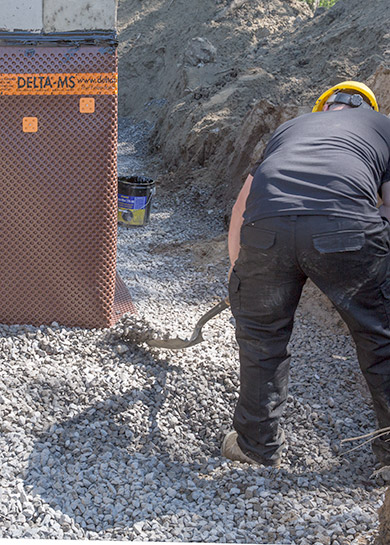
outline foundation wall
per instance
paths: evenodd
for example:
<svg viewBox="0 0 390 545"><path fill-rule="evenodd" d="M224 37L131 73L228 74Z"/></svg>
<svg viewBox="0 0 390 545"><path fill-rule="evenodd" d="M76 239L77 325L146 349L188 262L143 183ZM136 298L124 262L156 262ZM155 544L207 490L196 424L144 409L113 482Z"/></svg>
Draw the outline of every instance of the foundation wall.
<svg viewBox="0 0 390 545"><path fill-rule="evenodd" d="M41 32L43 25L43 4L42 0L0 0L0 30L7 31L23 30L26 31Z"/></svg>
<svg viewBox="0 0 390 545"><path fill-rule="evenodd" d="M51 33L56 32L69 32L79 30L112 30L116 29L117 0L11 0L0 0L0 30L7 31L23 31Z"/></svg>

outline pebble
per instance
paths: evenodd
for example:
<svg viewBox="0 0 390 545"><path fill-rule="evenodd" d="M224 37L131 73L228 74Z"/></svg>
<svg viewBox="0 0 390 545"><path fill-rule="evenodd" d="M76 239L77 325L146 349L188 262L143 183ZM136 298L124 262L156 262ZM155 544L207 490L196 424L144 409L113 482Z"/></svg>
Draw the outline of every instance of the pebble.
<svg viewBox="0 0 390 545"><path fill-rule="evenodd" d="M129 351L129 347L127 345L123 344L118 344L116 348L117 353L121 355Z"/></svg>

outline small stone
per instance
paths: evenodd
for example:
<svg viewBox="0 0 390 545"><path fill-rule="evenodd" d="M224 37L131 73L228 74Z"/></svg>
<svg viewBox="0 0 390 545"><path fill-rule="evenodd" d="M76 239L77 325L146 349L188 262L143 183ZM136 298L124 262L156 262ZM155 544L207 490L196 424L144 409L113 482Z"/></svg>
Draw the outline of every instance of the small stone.
<svg viewBox="0 0 390 545"><path fill-rule="evenodd" d="M215 60L216 53L217 51L213 44L206 38L202 37L194 37L189 43L186 49L184 54L184 58L185 62L189 65L196 66L200 64L204 64L212 62Z"/></svg>
<svg viewBox="0 0 390 545"><path fill-rule="evenodd" d="M139 534L141 533L144 527L144 522L142 521L138 521L140 522L136 522L133 527L135 531Z"/></svg>
<svg viewBox="0 0 390 545"><path fill-rule="evenodd" d="M168 496L172 497L176 496L176 492L172 487L168 487L166 491L166 492L168 495Z"/></svg>
<svg viewBox="0 0 390 545"><path fill-rule="evenodd" d="M245 498L249 499L253 498L258 489L258 487L256 486L250 486L245 489Z"/></svg>
<svg viewBox="0 0 390 545"><path fill-rule="evenodd" d="M129 347L127 345L123 344L118 344L116 348L117 353L121 355L129 351Z"/></svg>

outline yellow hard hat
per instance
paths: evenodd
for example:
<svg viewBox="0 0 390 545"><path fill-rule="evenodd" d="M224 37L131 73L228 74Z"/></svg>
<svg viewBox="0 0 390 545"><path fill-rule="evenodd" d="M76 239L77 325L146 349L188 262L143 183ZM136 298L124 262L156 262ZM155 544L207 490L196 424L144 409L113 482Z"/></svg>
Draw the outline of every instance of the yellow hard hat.
<svg viewBox="0 0 390 545"><path fill-rule="evenodd" d="M380 111L374 94L369 87L362 83L355 81L344 81L332 87L323 93L317 100L313 108L312 112L317 112L322 111L325 104L330 97L336 92L344 90L350 90L357 91L359 94L364 96L368 101L371 106L375 111Z"/></svg>

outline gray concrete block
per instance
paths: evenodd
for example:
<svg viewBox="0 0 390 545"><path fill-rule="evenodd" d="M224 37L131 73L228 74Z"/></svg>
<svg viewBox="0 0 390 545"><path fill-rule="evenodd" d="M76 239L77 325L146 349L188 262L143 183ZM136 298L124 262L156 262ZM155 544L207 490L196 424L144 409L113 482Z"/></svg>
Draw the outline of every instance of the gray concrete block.
<svg viewBox="0 0 390 545"><path fill-rule="evenodd" d="M116 28L116 22L117 0L43 0L43 28L44 32L64 32L78 30L110 30Z"/></svg>
<svg viewBox="0 0 390 545"><path fill-rule="evenodd" d="M0 30L12 31L16 30L31 31L38 32L42 30L43 22L43 13L42 0L0 0Z"/></svg>

